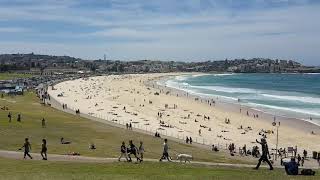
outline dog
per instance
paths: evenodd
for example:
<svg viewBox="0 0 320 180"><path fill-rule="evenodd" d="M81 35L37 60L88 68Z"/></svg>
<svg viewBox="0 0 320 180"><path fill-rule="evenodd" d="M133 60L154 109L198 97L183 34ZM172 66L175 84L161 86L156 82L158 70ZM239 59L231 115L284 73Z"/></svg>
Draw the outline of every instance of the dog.
<svg viewBox="0 0 320 180"><path fill-rule="evenodd" d="M187 160L190 164L190 160L194 160L193 159L192 155L184 154L180 154L177 156L177 160L180 160L180 162L185 161L186 164Z"/></svg>

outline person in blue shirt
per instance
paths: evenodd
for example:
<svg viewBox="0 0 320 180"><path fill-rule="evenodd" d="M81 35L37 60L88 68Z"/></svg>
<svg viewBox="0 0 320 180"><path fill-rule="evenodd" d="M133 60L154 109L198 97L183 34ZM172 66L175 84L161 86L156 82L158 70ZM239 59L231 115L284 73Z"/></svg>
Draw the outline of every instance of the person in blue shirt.
<svg viewBox="0 0 320 180"><path fill-rule="evenodd" d="M299 170L298 169L298 164L295 160L295 158L291 158L291 161L289 162L285 162L284 164L286 173L288 174L286 175L298 175Z"/></svg>

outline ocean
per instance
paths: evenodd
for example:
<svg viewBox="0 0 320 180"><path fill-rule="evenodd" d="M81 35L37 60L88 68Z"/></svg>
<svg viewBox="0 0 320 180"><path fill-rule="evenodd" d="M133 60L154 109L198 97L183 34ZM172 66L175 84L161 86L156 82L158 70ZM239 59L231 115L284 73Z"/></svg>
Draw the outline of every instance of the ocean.
<svg viewBox="0 0 320 180"><path fill-rule="evenodd" d="M218 98L219 100L223 99L226 103L230 103L248 107L266 113L276 116L301 119L315 124L320 126L320 74L206 74L202 74L198 75L183 75L168 79L164 82L160 82L168 87L185 91L191 94L207 98Z"/></svg>

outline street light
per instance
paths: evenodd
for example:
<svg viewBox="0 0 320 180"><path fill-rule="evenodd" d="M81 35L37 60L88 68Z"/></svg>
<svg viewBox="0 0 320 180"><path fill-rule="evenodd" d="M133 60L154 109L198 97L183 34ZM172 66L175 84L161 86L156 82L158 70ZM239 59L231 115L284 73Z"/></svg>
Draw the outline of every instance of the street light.
<svg viewBox="0 0 320 180"><path fill-rule="evenodd" d="M278 147L278 143L279 137L278 130L280 126L280 122L278 122L278 126L276 122L276 117L274 117L274 122L271 124L277 128L277 132L276 147L275 160L277 160Z"/></svg>

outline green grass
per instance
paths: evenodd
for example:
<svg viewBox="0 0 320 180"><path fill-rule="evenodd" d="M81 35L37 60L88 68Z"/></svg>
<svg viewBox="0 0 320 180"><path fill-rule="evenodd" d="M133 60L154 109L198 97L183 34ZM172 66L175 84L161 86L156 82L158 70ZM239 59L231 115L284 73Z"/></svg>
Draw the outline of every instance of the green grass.
<svg viewBox="0 0 320 180"><path fill-rule="evenodd" d="M0 80L9 80L17 78L25 78L32 77L32 75L26 74L9 73L8 73L0 73Z"/></svg>
<svg viewBox="0 0 320 180"><path fill-rule="evenodd" d="M54 154L65 154L69 152L78 152L82 155L86 156L101 157L118 157L120 146L122 141L127 142L132 139L138 147L139 141L143 141L146 151L145 158L159 158L162 153L162 146L163 140L155 137L138 133L120 128L111 127L105 124L89 120L73 115L62 112L48 106L44 106L40 104L34 93L30 92L22 96L11 97L5 96L5 98L0 100L0 106L4 105L9 107L9 111L0 110L0 149L5 150L11 150L16 151L23 143L26 136L30 139L32 146L32 152L40 152L42 138L46 138L48 142L48 152ZM194 160L199 161L237 163L253 163L243 158L227 156L225 153L215 153L211 151L184 144L177 143L169 141L170 148L176 152L191 154L194 156ZM69 145L60 145L60 137L63 137L67 140L73 143ZM44 116L47 122L47 128L41 128L41 120ZM14 117L11 123L8 122L7 114L10 110ZM97 146L97 150L89 150L89 145L92 141ZM16 117L18 113L22 113L22 123L16 122ZM175 158L175 152L170 154Z"/></svg>
<svg viewBox="0 0 320 180"><path fill-rule="evenodd" d="M47 179L67 179L65 180L74 179L78 180L85 179L115 179L119 180L128 179L178 179L202 180L209 179L253 179L257 180L264 179L316 179L320 176L313 177L291 176L286 176L284 170L277 169L271 172L267 169L254 170L246 168L211 167L210 166L192 165L173 163L165 163L145 162L140 164L126 163L116 163L98 164L82 163L60 162L49 162L39 161L19 160L9 160L0 158L0 179L31 179L38 180Z"/></svg>

